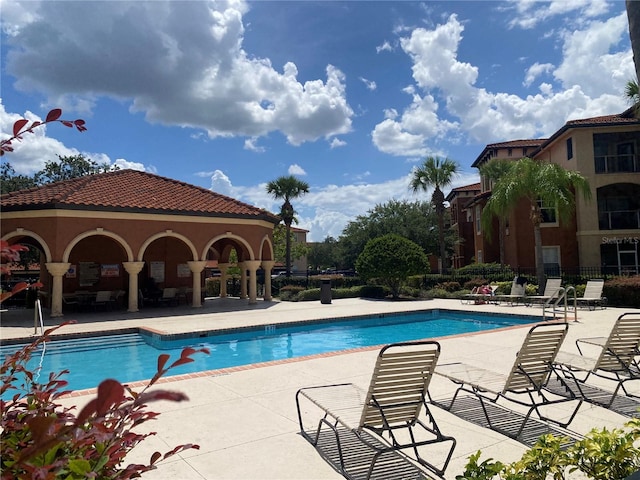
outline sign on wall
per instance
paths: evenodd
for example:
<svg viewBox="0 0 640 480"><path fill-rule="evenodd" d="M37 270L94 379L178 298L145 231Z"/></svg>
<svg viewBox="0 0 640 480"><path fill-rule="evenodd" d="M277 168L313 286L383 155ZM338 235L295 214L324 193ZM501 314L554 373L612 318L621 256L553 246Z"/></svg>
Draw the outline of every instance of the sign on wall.
<svg viewBox="0 0 640 480"><path fill-rule="evenodd" d="M94 262L79 262L79 267L78 271L79 277L79 286L92 286L99 282L99 265Z"/></svg>
<svg viewBox="0 0 640 480"><path fill-rule="evenodd" d="M165 281L165 261L150 261L150 277L153 278L156 283L161 283Z"/></svg>
<svg viewBox="0 0 640 480"><path fill-rule="evenodd" d="M189 264L178 264L177 267L177 276L180 278L187 278L191 276L191 271L188 265Z"/></svg>
<svg viewBox="0 0 640 480"><path fill-rule="evenodd" d="M104 277L119 277L120 275L119 264L102 264L101 267L101 276Z"/></svg>

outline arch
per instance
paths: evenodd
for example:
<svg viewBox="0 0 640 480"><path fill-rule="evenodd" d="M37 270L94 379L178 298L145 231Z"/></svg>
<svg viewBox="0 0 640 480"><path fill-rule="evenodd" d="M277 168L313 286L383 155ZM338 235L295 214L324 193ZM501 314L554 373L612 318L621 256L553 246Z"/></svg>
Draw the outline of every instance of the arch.
<svg viewBox="0 0 640 480"><path fill-rule="evenodd" d="M118 243L125 250L127 257L127 261L131 262L134 259L132 250L128 243L118 234L98 228L98 229L91 230L78 235L67 245L63 254L62 262L68 262L73 248L82 240L88 237L98 235L110 237Z"/></svg>
<svg viewBox="0 0 640 480"><path fill-rule="evenodd" d="M207 253L212 246L217 242L224 239L230 239L235 240L242 244L247 251L249 255L249 260L255 260L255 255L251 247L247 241L243 238L239 236L229 233L225 234L214 237L210 242L208 242L203 250L201 259L206 261L207 257Z"/></svg>
<svg viewBox="0 0 640 480"><path fill-rule="evenodd" d="M260 254L261 252L260 259L263 260L274 260L274 254L273 245L268 235L265 235L262 240L260 248ZM264 254L266 253L269 255ZM266 252L265 251L266 248Z"/></svg>
<svg viewBox="0 0 640 480"><path fill-rule="evenodd" d="M6 235L2 237L2 240L8 241L10 239L17 236L27 236L33 238L39 242L42 248L45 255L46 260L47 264L53 261L49 247L42 237L34 232L27 230L16 231L7 233Z"/></svg>
<svg viewBox="0 0 640 480"><path fill-rule="evenodd" d="M189 249L192 255L192 260L196 261L198 260L197 251L190 239L181 234L168 230L166 231L157 233L148 238L143 244L140 248L138 255L138 261L144 261L144 254L149 245L154 242L154 241L164 237L171 237L176 238L183 241L184 243Z"/></svg>

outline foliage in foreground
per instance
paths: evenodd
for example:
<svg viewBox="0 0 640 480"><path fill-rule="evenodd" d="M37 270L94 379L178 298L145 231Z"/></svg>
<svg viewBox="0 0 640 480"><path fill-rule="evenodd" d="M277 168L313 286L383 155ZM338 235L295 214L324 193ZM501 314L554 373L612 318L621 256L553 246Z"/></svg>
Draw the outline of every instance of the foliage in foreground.
<svg viewBox="0 0 640 480"><path fill-rule="evenodd" d="M597 480L622 480L640 470L640 449L636 446L640 436L640 418L633 418L625 424L625 429L594 429L583 439L565 449L562 447L564 442L562 438L549 435L541 436L533 447L524 453L520 460L507 465L490 458L479 463L481 452L471 455L462 475L456 476L456 480L468 480L472 479L483 480L544 480L548 479L563 480L572 478L572 474L579 471L587 478Z"/></svg>
<svg viewBox="0 0 640 480"><path fill-rule="evenodd" d="M67 372L51 373L44 383L37 383L37 373L27 368L27 362L58 327L46 331L44 335L14 354L6 357L0 369L0 409L2 416L0 427L0 463L2 480L21 478L56 479L124 479L137 478L143 473L156 468L158 462L187 449L198 449L199 445L187 444L178 446L166 453L155 452L150 458L148 464L124 464L126 455L138 444L156 432L138 434L132 430L143 423L156 418L160 414L148 411L146 403L159 400L182 401L189 399L183 393L159 389L149 390L160 378L173 368L193 361L191 356L198 352L209 353L207 349L184 348L179 359L167 366L169 355L163 354L158 357L157 373L141 391L137 392L113 379L104 380L98 387L97 394L76 416L74 407L67 408L56 402L69 391L64 390L67 384L62 378Z"/></svg>

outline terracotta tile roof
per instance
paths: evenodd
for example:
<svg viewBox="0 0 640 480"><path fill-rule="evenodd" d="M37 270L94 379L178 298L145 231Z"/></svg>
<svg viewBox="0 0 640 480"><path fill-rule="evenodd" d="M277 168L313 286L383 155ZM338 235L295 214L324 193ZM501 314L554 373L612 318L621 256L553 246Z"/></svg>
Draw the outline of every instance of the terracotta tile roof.
<svg viewBox="0 0 640 480"><path fill-rule="evenodd" d="M246 217L259 218L277 223L279 218L269 212L212 191L175 180L139 171L127 169L85 176L45 185L40 187L3 194L0 198L0 206L3 211L16 211L58 208L147 213L164 213L188 215L210 215L241 218Z"/></svg>
<svg viewBox="0 0 640 480"><path fill-rule="evenodd" d="M452 189L446 197L445 200L450 201L454 198L455 194L459 192L469 192L478 191L478 193L481 189L481 184L479 183L474 183L476 184L472 184L458 187Z"/></svg>
<svg viewBox="0 0 640 480"><path fill-rule="evenodd" d="M497 149L506 148L530 148L537 149L548 139L520 139L518 140L514 140L489 144L486 145L471 166L473 167L477 167L482 163L487 160L488 157L495 158L492 151Z"/></svg>

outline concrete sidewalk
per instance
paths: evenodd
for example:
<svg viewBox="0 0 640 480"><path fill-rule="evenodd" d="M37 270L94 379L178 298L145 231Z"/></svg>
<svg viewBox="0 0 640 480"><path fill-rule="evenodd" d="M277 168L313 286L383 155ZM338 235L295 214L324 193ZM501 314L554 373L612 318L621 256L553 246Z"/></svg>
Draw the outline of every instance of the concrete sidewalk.
<svg viewBox="0 0 640 480"><path fill-rule="evenodd" d="M295 391L304 386L351 382L367 388L379 347L344 353L322 355L230 370L203 372L190 378L177 377L161 386L186 393L191 400L180 404L165 402L150 405L150 410L162 413L150 426L158 434L146 440L131 453L130 461L146 462L154 451L165 452L180 444L195 443L200 445L200 450L189 450L160 464L159 469L143 476L149 479L338 479L342 478L299 433L295 401ZM315 302L267 302L250 305L240 299L217 299L206 302L202 309L173 308L156 309L134 314L123 312L69 315L79 322L61 329L67 334L144 327L167 333L202 332L221 329L360 315L431 309L441 309L541 316L542 309L537 307L482 305L462 305L460 301L444 300L405 302L370 301L359 299L334 300L329 306ZM528 329L524 327L512 327L480 334L454 336L438 339L442 347L440 362L461 361L475 363L499 372L508 371ZM461 473L469 455L481 449L484 457L508 462L518 459L526 449L524 445L490 430L465 421L434 406L432 411L443 433L455 437L458 443L446 474L448 480ZM617 316L634 309L608 308L594 311L579 310L577 323L570 317L569 333L563 348L575 352L574 339L582 337L607 336ZM602 408L584 403L570 428L581 435L596 427L620 428L628 418ZM33 319L6 312L2 315L1 340L33 335ZM429 393L439 398L450 396L454 388L445 378L434 376ZM68 405L83 406L91 397L91 391L65 400ZM45 327L60 323L62 319L45 319Z"/></svg>

